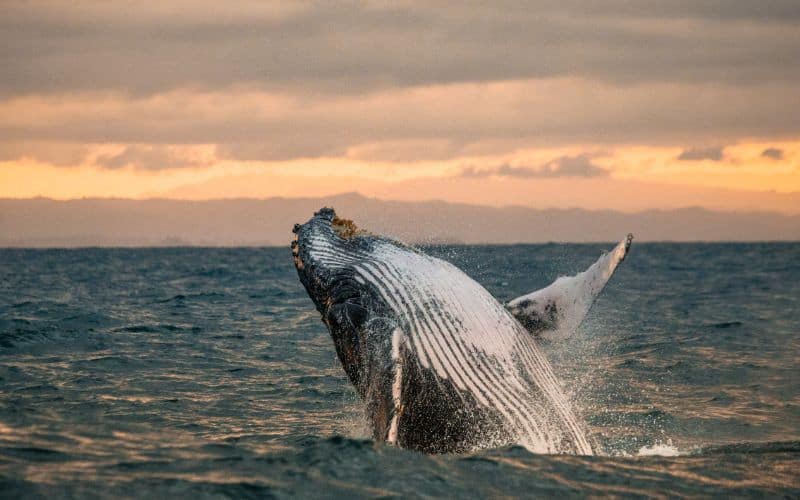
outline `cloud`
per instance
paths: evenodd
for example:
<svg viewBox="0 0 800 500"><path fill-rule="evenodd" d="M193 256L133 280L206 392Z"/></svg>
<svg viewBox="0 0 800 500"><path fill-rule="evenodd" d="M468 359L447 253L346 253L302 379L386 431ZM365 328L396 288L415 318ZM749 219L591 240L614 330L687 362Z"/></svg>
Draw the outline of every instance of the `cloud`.
<svg viewBox="0 0 800 500"><path fill-rule="evenodd" d="M9 142L0 142L0 162L27 159L42 163L47 163L54 166L65 167L80 165L85 161L88 155L88 147L83 144L56 142L26 141L11 141Z"/></svg>
<svg viewBox="0 0 800 500"><path fill-rule="evenodd" d="M782 160L784 153L782 149L770 147L762 151L761 156L767 158L775 160Z"/></svg>
<svg viewBox="0 0 800 500"><path fill-rule="evenodd" d="M485 168L479 168L471 166L465 167L458 174L463 177L497 177L530 178L577 177L603 177L608 175L608 171L595 165L587 154L573 156L565 156L557 158L537 167L515 166L506 164Z"/></svg>
<svg viewBox="0 0 800 500"><path fill-rule="evenodd" d="M187 87L215 90L250 84L263 89L304 89L342 95L363 93L377 89L473 82L572 77L627 84L634 82L710 82L734 84L775 81L794 82L800 78L800 65L785 63L794 60L800 40L800 3L789 0L730 0L725 2L647 1L614 0L590 5L581 1L506 2L502 9L490 3L453 6L432 2L350 3L314 1L281 3L231 0L222 7L212 0L135 3L94 1L77 4L41 1L5 3L0 21L0 59L5 64L0 93L8 95L104 90L151 94Z"/></svg>
<svg viewBox="0 0 800 500"><path fill-rule="evenodd" d="M217 1L121 2L84 1L77 4L38 0L5 3L0 21L0 59L4 62L0 85L0 142L168 145L173 144L217 144L220 159L248 162L331 156L381 161L447 160L475 150L500 155L519 148L584 144L672 145L800 136L796 110L784 103L800 100L800 65L791 64L800 45L800 2L784 0L705 2L539 0L453 7L435 2L347 3L314 1L278 2L231 0L222 9ZM131 151L131 165L184 164L178 159L144 151ZM79 157L64 150L47 158L54 164L74 164ZM127 159L102 158L110 166ZM503 152L488 143L507 146Z"/></svg>
<svg viewBox="0 0 800 500"><path fill-rule="evenodd" d="M157 147L172 144L218 144L220 157L231 160L262 161L341 155L365 145L388 144L384 151L365 152L363 158L401 159L407 161L501 154L524 148L552 148L580 144L621 144L669 145L711 141L734 141L744 137L798 136L800 129L795 110L774 96L794 93L799 86L774 83L743 88L720 85L634 85L626 87L570 79L451 85L375 92L362 96L311 96L301 99L291 94L232 89L222 92L184 90L138 98L125 94L90 94L20 97L0 102L0 142L51 142L85 144L136 144Z"/></svg>
<svg viewBox="0 0 800 500"><path fill-rule="evenodd" d="M121 152L110 154L102 154L96 157L94 161L96 165L109 169L116 169L128 167L147 170L155 170L186 167L194 167L207 165L209 161L190 157L176 147L141 145L126 146Z"/></svg>
<svg viewBox="0 0 800 500"><path fill-rule="evenodd" d="M721 161L724 155L724 147L711 147L707 148L694 148L686 149L676 158L681 161L700 161L704 160Z"/></svg>

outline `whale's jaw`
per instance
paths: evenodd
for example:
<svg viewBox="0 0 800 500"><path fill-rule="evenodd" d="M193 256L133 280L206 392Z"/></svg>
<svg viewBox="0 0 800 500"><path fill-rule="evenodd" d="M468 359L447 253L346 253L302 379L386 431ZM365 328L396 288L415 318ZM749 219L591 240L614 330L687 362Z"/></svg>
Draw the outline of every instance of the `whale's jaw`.
<svg viewBox="0 0 800 500"><path fill-rule="evenodd" d="M306 224L295 224L293 230L295 237L291 244L294 262L300 280L319 312L332 337L339 358L348 376L363 397L367 390L368 382L364 376L364 347L360 337L362 328L369 315L368 307L381 309L362 288L348 268L358 259L356 247L367 243L354 241L355 231L343 235L338 227L338 220L332 208L322 208Z"/></svg>

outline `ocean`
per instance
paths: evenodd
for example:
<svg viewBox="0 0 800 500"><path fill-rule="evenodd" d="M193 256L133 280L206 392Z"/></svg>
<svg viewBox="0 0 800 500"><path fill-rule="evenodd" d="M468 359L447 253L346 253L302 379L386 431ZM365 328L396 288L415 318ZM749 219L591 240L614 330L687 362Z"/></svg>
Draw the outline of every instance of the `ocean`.
<svg viewBox="0 0 800 500"><path fill-rule="evenodd" d="M800 496L800 243L661 244L636 242L574 338L543 346L574 408L586 420L596 456L535 455L520 446L438 457L376 444L370 440L361 404L338 361L328 333L296 276L289 248L0 249L0 498L176 498L648 496ZM438 246L425 249L458 265L503 301L549 284L556 276L582 271L613 243L492 246Z"/></svg>

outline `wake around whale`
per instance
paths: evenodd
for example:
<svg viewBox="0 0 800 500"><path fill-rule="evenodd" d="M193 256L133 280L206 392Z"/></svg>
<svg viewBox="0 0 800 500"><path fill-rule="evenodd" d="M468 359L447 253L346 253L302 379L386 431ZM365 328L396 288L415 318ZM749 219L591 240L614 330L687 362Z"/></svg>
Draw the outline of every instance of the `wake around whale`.
<svg viewBox="0 0 800 500"><path fill-rule="evenodd" d="M292 250L299 277L328 328L345 371L365 403L375 440L430 453L462 452L519 443L536 453L593 454L583 422L573 411L538 344L544 339L562 339L574 332L630 247L631 235L585 271L573 277L562 277L546 288L501 304L484 288L453 265L400 242L358 229L351 221L338 218L333 209L323 208L304 224L295 224Z"/></svg>

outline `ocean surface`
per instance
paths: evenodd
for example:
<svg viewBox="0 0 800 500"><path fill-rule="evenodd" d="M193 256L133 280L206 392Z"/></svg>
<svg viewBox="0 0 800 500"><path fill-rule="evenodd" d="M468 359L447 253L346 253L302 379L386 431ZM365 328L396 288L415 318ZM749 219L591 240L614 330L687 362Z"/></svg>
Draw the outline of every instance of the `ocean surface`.
<svg viewBox="0 0 800 500"><path fill-rule="evenodd" d="M213 248L0 250L0 498L186 498L353 497L676 496L800 496L800 244L635 244L574 338L543 346L574 407L586 420L597 456L541 456L517 446L462 455L431 456L380 445L369 441L360 403L335 356L330 337L297 278L289 248ZM455 263L503 301L544 286L560 275L581 271L613 244L432 247L426 250Z"/></svg>

